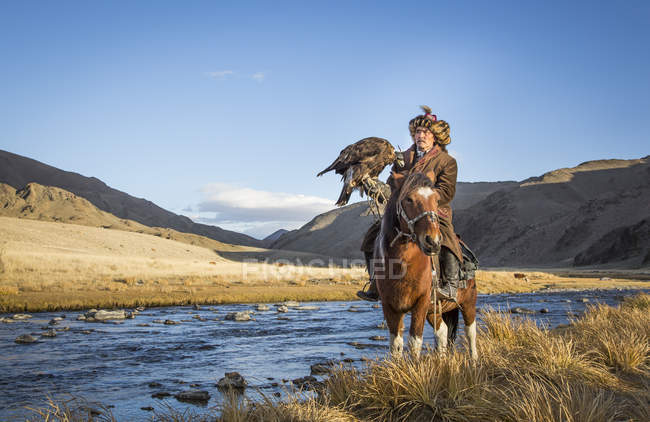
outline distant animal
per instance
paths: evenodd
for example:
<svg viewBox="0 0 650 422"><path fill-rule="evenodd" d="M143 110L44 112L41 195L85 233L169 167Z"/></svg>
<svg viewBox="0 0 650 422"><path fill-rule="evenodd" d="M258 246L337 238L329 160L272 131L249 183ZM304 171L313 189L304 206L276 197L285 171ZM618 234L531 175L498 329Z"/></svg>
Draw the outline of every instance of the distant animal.
<svg viewBox="0 0 650 422"><path fill-rule="evenodd" d="M386 166L394 162L398 157L393 146L386 139L375 137L368 137L348 146L341 151L340 154L333 163L316 176L320 176L327 172L334 170L336 174L341 174L344 185L336 204L338 206L343 206L347 204L353 191L358 188L362 197L365 189L372 180L377 178Z"/></svg>
<svg viewBox="0 0 650 422"><path fill-rule="evenodd" d="M390 350L393 356L400 357L403 351L403 340L402 335L404 314L411 312L408 346L412 356L417 357L420 353L425 319L435 329L439 352L445 352L448 342L454 342L458 321L458 307L462 310L471 357L477 360L476 337L476 309L477 289L473 278L467 281L466 287L459 289L458 301L439 301L433 305L431 300L432 284L432 265L437 265L437 256L440 252L442 237L437 213L439 197L430 178L424 174L415 172L408 175L399 191L393 192L388 202L382 219L380 232L375 241L373 261L370 269L378 287L384 315L390 332Z"/></svg>

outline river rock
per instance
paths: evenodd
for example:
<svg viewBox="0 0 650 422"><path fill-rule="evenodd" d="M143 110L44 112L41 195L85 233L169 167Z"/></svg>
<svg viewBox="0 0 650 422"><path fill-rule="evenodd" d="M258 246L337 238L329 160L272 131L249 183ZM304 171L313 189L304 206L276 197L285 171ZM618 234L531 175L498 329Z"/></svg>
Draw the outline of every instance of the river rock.
<svg viewBox="0 0 650 422"><path fill-rule="evenodd" d="M69 326L62 326L64 327L61 327L54 329L58 332L62 332L71 330Z"/></svg>
<svg viewBox="0 0 650 422"><path fill-rule="evenodd" d="M281 313L285 313L288 312L288 307L284 305L282 305L277 308L277 312Z"/></svg>
<svg viewBox="0 0 650 422"><path fill-rule="evenodd" d="M260 312L263 311L269 311L270 309L270 307L268 305L264 304L259 304L256 306L256 310Z"/></svg>
<svg viewBox="0 0 650 422"><path fill-rule="evenodd" d="M248 312L232 312L227 314L225 318L226 320L239 321L249 321L252 319L250 313Z"/></svg>
<svg viewBox="0 0 650 422"><path fill-rule="evenodd" d="M387 338L384 336L377 335L369 338L370 340L377 341L385 341Z"/></svg>
<svg viewBox="0 0 650 422"><path fill-rule="evenodd" d="M306 305L308 306L298 306L293 309L304 311L317 310L321 309L319 308L321 307L310 305Z"/></svg>
<svg viewBox="0 0 650 422"><path fill-rule="evenodd" d="M381 308L381 305L377 304L375 304L371 306L373 307L371 308L377 309Z"/></svg>
<svg viewBox="0 0 650 422"><path fill-rule="evenodd" d="M289 307L296 307L300 306L300 303L296 301L285 301L283 304L284 306Z"/></svg>
<svg viewBox="0 0 650 422"><path fill-rule="evenodd" d="M26 314L16 314L12 316L13 321L14 320L23 320L32 318L32 315Z"/></svg>
<svg viewBox="0 0 650 422"><path fill-rule="evenodd" d="M586 303L590 301L590 299L588 298L583 298L580 300L582 303Z"/></svg>
<svg viewBox="0 0 650 422"><path fill-rule="evenodd" d="M311 376L307 376L303 377L292 380L292 383L297 386L302 387L310 388L314 387L318 385L318 381L315 377Z"/></svg>
<svg viewBox="0 0 650 422"><path fill-rule="evenodd" d="M171 395L171 393L160 391L161 392L156 392L151 395L152 398L157 399L161 399L172 396Z"/></svg>
<svg viewBox="0 0 650 422"><path fill-rule="evenodd" d="M14 340L14 341L19 344L28 344L36 342L37 340L36 338L28 334L24 334L19 336Z"/></svg>
<svg viewBox="0 0 650 422"><path fill-rule="evenodd" d="M227 390L231 389L242 390L246 388L247 382L242 375L237 372L227 372L224 377L219 380L217 384L217 387L222 390Z"/></svg>
<svg viewBox="0 0 650 422"><path fill-rule="evenodd" d="M59 320L55 319L51 319L48 323L48 325L57 325L59 324Z"/></svg>
<svg viewBox="0 0 650 422"><path fill-rule="evenodd" d="M515 307L510 310L511 313L518 314L534 314L535 312L533 310L521 307Z"/></svg>
<svg viewBox="0 0 650 422"><path fill-rule="evenodd" d="M17 322L11 318L2 317L4 318L0 318L0 323L12 323Z"/></svg>
<svg viewBox="0 0 650 422"><path fill-rule="evenodd" d="M201 310L201 306L198 304L194 304L193 307L194 310Z"/></svg>
<svg viewBox="0 0 650 422"><path fill-rule="evenodd" d="M178 393L174 396L177 400L184 402L199 402L203 403L208 401L211 395L207 391L201 390L189 390Z"/></svg>
<svg viewBox="0 0 650 422"><path fill-rule="evenodd" d="M277 320L283 320L287 321L292 319L291 318L286 316L279 316L278 315Z"/></svg>
<svg viewBox="0 0 650 422"><path fill-rule="evenodd" d="M177 325L182 324L178 321L176 321L167 319L163 322L165 326L166 325Z"/></svg>
<svg viewBox="0 0 650 422"><path fill-rule="evenodd" d="M80 315L78 316L77 316L76 320L79 321L85 321L86 319L85 315Z"/></svg>
<svg viewBox="0 0 650 422"><path fill-rule="evenodd" d="M123 310L108 311L106 310L90 310L85 315L85 322L101 322L111 320L119 320L127 318L127 313Z"/></svg>
<svg viewBox="0 0 650 422"><path fill-rule="evenodd" d="M42 337L56 337L57 335L56 331L52 329L49 330L41 334Z"/></svg>
<svg viewBox="0 0 650 422"><path fill-rule="evenodd" d="M154 409L154 408L150 406L145 406L147 407L142 407L139 409L146 411L153 411Z"/></svg>
<svg viewBox="0 0 650 422"><path fill-rule="evenodd" d="M548 313L550 312L548 308L541 308L539 312L542 313Z"/></svg>
<svg viewBox="0 0 650 422"><path fill-rule="evenodd" d="M328 361L314 364L310 366L311 373L312 375L316 375L327 374L333 371L334 367L337 365L337 361L333 360Z"/></svg>

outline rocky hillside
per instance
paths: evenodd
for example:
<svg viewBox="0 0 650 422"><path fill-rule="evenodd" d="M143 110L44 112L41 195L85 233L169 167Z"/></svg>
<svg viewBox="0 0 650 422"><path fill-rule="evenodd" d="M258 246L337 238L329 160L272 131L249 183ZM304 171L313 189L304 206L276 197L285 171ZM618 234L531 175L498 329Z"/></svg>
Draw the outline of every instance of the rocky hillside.
<svg viewBox="0 0 650 422"><path fill-rule="evenodd" d="M6 184L0 182L0 216L34 220L65 223L148 234L185 243L208 248L217 251L238 251L246 249L245 247L231 245L198 235L179 232L172 229L146 226L134 221L120 218L99 209L85 199L60 188L45 186L35 183L30 183L22 189L17 190Z"/></svg>
<svg viewBox="0 0 650 422"><path fill-rule="evenodd" d="M646 157L638 160L603 160L584 163L576 167L557 170L522 182L518 187L495 192L470 208L456 212L454 222L456 230L474 249L484 266L562 266L607 264L633 267L647 264L646 256L650 247L647 236L634 234L644 227L643 220L650 218L650 162Z"/></svg>
<svg viewBox="0 0 650 422"><path fill-rule="evenodd" d="M272 248L307 251L326 255L351 259L363 259L363 255L359 249L364 235L375 218L369 210L365 201L338 208L317 216L301 228L284 234L272 244Z"/></svg>
<svg viewBox="0 0 650 422"><path fill-rule="evenodd" d="M458 182L455 196L452 202L452 210L458 210L465 209L470 207L484 199L491 194L500 190L514 188L519 186L519 183L514 181L504 181L502 182Z"/></svg>
<svg viewBox="0 0 650 422"><path fill-rule="evenodd" d="M195 223L186 217L175 214L164 209L145 199L137 198L107 186L103 181L93 177L86 177L76 173L61 170L32 159L0 150L0 182L7 184L16 189L21 189L33 181L41 185L58 187L85 199L101 210L123 219L133 220L147 226L170 228L181 232L197 234L226 243L261 247L263 242L243 234L222 229L218 227Z"/></svg>

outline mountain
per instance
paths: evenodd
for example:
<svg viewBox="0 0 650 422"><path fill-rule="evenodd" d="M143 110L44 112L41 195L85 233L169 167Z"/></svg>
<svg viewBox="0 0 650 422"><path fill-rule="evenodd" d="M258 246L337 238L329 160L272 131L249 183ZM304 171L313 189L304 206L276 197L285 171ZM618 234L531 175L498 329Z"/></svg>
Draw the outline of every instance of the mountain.
<svg viewBox="0 0 650 422"><path fill-rule="evenodd" d="M64 223L141 233L147 234L188 244L205 247L212 250L229 252L247 250L247 247L231 245L198 235L179 232L172 229L146 226L132 220L122 219L104 211L100 210L88 201L72 193L56 187L45 186L35 183L29 183L24 188L17 190L6 184L0 182L0 216L34 220Z"/></svg>
<svg viewBox="0 0 650 422"><path fill-rule="evenodd" d="M638 160L602 160L583 163L575 167L555 170L520 182L500 182L458 183L456 196L453 203L455 229L478 255L483 266L546 266L605 265L623 267L650 266L650 243L645 232L650 216L650 166L647 157ZM284 234L272 244L273 248L307 251L350 259L363 257L359 249L363 236L374 219L364 201L321 214L299 229Z"/></svg>
<svg viewBox="0 0 650 422"><path fill-rule="evenodd" d="M375 219L366 202L362 201L321 214L299 229L288 232L280 236L277 240L270 244L271 248L305 251L350 259L363 259L363 253L359 250L363 238L369 227ZM480 201L492 193L501 189L507 189L518 186L517 182L505 181L507 182L482 182L472 183L458 182L457 187L457 192L452 205L458 208L466 208Z"/></svg>
<svg viewBox="0 0 650 422"><path fill-rule="evenodd" d="M650 160L646 157L638 160L602 160L583 163L575 167L556 170L521 182L518 187L497 191L471 207L454 213L454 224L456 231L476 252L483 265L492 266L559 266L609 264L628 266L641 266L650 248L649 236L629 237L638 228L648 227L641 223L650 217ZM620 245L612 250L611 245Z"/></svg>
<svg viewBox="0 0 650 422"><path fill-rule="evenodd" d="M513 181L500 181L498 182L458 182L457 184L456 193L451 205L453 210L455 211L468 208L481 201L494 192L504 189L516 188L520 183Z"/></svg>
<svg viewBox="0 0 650 422"><path fill-rule="evenodd" d="M299 229L288 232L283 235L270 246L275 249L282 249L308 251L325 255L350 259L363 259L363 253L359 250L364 235L375 219L368 207L367 202L363 201L332 210L317 216Z"/></svg>
<svg viewBox="0 0 650 422"><path fill-rule="evenodd" d="M265 237L262 241L264 245L264 247L269 247L278 239L284 234L289 232L288 230L284 229L280 229Z"/></svg>
<svg viewBox="0 0 650 422"><path fill-rule="evenodd" d="M147 226L168 228L187 233L191 233L203 236L226 243L260 247L264 245L261 241L243 234L222 229L218 227L196 223L186 217L178 215L164 209L145 199L137 198L110 187L100 180L93 177L86 177L79 174L58 169L35 160L5 151L0 150L0 183L5 183L19 190L32 182L42 185L61 188L87 200L99 209L114 215L120 218L133 220Z"/></svg>

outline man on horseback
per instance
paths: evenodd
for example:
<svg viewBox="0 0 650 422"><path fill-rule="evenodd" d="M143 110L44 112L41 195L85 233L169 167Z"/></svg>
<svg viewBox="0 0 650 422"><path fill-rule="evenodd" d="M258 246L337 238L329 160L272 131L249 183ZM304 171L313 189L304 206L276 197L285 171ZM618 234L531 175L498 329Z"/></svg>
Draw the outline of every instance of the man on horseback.
<svg viewBox="0 0 650 422"><path fill-rule="evenodd" d="M398 192L406 176L414 171L425 173L430 177L440 198L438 212L438 218L443 239L440 255L440 262L442 278L442 286L437 289L437 293L440 298L456 301L457 291L460 278L460 265L462 258L460 246L452 225L452 211L450 205L456 191L457 167L456 160L447 153L446 146L451 142L448 123L442 120L438 120L429 107L421 106L425 113L417 116L409 122L409 130L414 143L404 154L404 162L402 166L394 164L387 182L391 192ZM371 226L364 238L361 249L364 253L370 276L370 285L367 291L360 291L356 294L362 299L370 301L378 301L379 295L371 271L374 243L380 229L380 220Z"/></svg>

